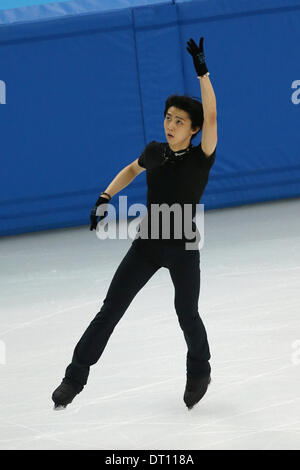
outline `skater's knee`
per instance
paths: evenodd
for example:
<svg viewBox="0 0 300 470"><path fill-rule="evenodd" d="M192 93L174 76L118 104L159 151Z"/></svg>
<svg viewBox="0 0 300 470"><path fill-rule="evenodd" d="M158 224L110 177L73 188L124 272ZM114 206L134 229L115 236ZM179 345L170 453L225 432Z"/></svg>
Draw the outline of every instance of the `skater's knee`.
<svg viewBox="0 0 300 470"><path fill-rule="evenodd" d="M133 299L133 297L129 295L121 297L122 296L116 296L112 298L107 298L103 301L103 305L98 313L99 317L103 317L117 315L115 316L121 315L126 311Z"/></svg>
<svg viewBox="0 0 300 470"><path fill-rule="evenodd" d="M104 304L93 320L93 324L94 323L98 325L108 325L115 326L119 321L123 315L126 309L114 306L115 305Z"/></svg>

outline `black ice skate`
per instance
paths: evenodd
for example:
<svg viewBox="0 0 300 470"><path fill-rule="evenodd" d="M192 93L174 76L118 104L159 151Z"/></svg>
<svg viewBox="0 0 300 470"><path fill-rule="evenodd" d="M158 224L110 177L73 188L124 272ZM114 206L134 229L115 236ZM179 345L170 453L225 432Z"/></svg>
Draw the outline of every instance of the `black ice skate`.
<svg viewBox="0 0 300 470"><path fill-rule="evenodd" d="M60 386L54 391L52 395L52 399L54 403L54 409L56 410L65 409L67 405L71 403L76 395L81 391L83 387L75 384L74 382L69 379L64 378Z"/></svg>
<svg viewBox="0 0 300 470"><path fill-rule="evenodd" d="M211 381L211 377L210 376L199 377L187 376L187 381L183 399L187 407L190 409L197 403L200 401L205 394L209 385Z"/></svg>

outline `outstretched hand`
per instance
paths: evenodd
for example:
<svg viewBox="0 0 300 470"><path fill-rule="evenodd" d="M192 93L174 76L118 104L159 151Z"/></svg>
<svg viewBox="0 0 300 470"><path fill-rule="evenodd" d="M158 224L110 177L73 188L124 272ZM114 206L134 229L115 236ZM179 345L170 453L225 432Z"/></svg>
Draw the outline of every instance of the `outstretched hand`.
<svg viewBox="0 0 300 470"><path fill-rule="evenodd" d="M198 47L195 42L192 38L187 42L188 47L186 48L187 50L191 55L192 56L197 76L201 76L205 75L208 71L205 61L205 57L204 53L203 44L204 38L202 37L201 36Z"/></svg>

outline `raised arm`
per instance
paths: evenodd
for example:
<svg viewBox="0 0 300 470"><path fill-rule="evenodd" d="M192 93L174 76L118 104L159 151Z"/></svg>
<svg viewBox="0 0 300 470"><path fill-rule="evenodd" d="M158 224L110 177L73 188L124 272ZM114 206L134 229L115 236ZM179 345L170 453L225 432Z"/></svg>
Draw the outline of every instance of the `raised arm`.
<svg viewBox="0 0 300 470"><path fill-rule="evenodd" d="M202 101L204 117L202 132L201 145L202 149L206 156L210 156L214 151L216 147L217 143L217 119L216 100L214 91L210 80L208 74L202 77L198 77L200 82Z"/></svg>
<svg viewBox="0 0 300 470"><path fill-rule="evenodd" d="M217 118L216 97L209 77L209 73L205 61L203 45L204 37L200 38L199 46L197 46L193 39L189 40L187 50L192 56L197 76L200 82L201 93L204 119L202 130L201 148L208 158L215 150L217 143Z"/></svg>

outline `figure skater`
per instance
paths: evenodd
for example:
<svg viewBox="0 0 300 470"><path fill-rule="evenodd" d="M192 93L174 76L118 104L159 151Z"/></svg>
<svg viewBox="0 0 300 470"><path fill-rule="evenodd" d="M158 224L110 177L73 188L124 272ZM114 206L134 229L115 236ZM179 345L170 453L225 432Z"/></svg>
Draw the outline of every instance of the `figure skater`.
<svg viewBox="0 0 300 470"><path fill-rule="evenodd" d="M187 50L191 54L200 85L202 102L185 95L170 95L165 102L164 119L164 129L167 141L162 143L153 141L146 145L140 157L121 170L97 200L90 216L91 223L90 230L96 229L99 217L97 213L99 206L107 207L110 199L130 183L137 175L146 170L147 186L147 214L140 226L139 230L128 251L116 270L100 310L90 324L75 347L71 363L67 367L61 384L53 393L54 408L65 408L86 385L91 365L95 364L99 360L114 329L137 294L159 268L166 267L169 271L175 289L174 306L187 345L186 368L186 385L183 397L185 404L189 409L199 402L206 392L211 379L210 352L206 330L198 311L198 304L200 288L200 255L197 234L192 238L184 233L178 237L177 228L183 223L172 219L167 238L164 231L166 224L165 220L154 223L151 207L155 205L170 207L175 204L184 210L186 205L191 205L193 217L207 183L210 170L215 161L217 140L217 120L216 99L207 68L203 48L203 36L198 47L192 38L187 44ZM195 147L191 142L202 129L201 143ZM196 241L196 249L186 249L186 242ZM151 228L158 228L156 235L152 236ZM147 237L143 237L144 232L143 227L148 227Z"/></svg>

